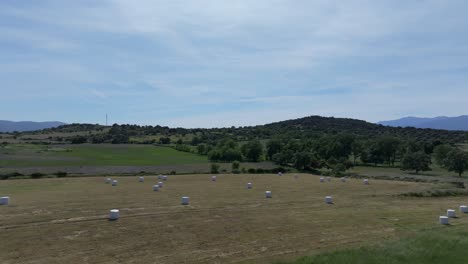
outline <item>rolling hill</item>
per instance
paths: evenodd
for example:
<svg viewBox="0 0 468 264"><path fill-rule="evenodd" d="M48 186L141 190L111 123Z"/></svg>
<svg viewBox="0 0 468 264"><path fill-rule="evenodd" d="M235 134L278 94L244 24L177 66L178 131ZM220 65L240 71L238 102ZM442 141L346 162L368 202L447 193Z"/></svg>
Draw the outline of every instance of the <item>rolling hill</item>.
<svg viewBox="0 0 468 264"><path fill-rule="evenodd" d="M55 121L39 122L27 121L20 121L16 122L14 121L0 120L0 132L9 132L20 131L18 132L29 131L41 130L43 129L56 127L66 124L61 122Z"/></svg>
<svg viewBox="0 0 468 264"><path fill-rule="evenodd" d="M407 117L395 120L386 121L382 121L378 123L382 125L396 127L404 127L427 128L435 129L454 130L459 130L468 131L468 115L464 115L462 116L454 117L450 117L442 116L431 118Z"/></svg>

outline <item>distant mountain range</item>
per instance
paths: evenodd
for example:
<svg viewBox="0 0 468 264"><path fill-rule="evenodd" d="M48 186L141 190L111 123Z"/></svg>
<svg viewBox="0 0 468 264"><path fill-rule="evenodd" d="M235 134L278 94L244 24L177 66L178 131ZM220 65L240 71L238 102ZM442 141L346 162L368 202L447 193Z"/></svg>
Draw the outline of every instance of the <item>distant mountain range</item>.
<svg viewBox="0 0 468 264"><path fill-rule="evenodd" d="M17 132L30 131L39 130L49 128L57 127L63 125L65 125L65 123L56 121L38 122L28 121L22 121L16 122L14 121L0 120L0 132L10 132L19 131Z"/></svg>
<svg viewBox="0 0 468 264"><path fill-rule="evenodd" d="M459 130L468 131L468 115L464 115L462 116L454 117L450 117L442 116L431 118L407 117L395 120L378 122L378 124L395 127L404 127L427 128L435 129L454 130Z"/></svg>

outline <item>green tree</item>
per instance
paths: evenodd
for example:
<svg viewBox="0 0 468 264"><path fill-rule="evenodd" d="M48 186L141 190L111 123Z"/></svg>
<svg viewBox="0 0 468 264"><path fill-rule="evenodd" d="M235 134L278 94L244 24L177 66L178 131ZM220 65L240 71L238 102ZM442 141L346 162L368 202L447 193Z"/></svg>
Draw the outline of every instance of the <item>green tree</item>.
<svg viewBox="0 0 468 264"><path fill-rule="evenodd" d="M171 142L171 138L169 137L162 137L159 139L159 143L162 144L170 144Z"/></svg>
<svg viewBox="0 0 468 264"><path fill-rule="evenodd" d="M310 153L306 152L299 152L294 155L294 167L299 170L303 170L307 168L311 162L312 160L312 156Z"/></svg>
<svg viewBox="0 0 468 264"><path fill-rule="evenodd" d="M380 138L377 142L377 147L378 147L383 159L390 165L394 165L396 159L398 148L400 144L401 143L399 139L394 137L388 136L387 136Z"/></svg>
<svg viewBox="0 0 468 264"><path fill-rule="evenodd" d="M381 148L380 149L377 143L378 142L372 141L368 142L361 154L361 160L365 163L373 163L376 167L378 163L379 164L383 163L385 159L384 159Z"/></svg>
<svg viewBox="0 0 468 264"><path fill-rule="evenodd" d="M410 152L406 153L402 160L401 165L401 170L415 170L416 174L418 174L420 170L421 171L427 171L431 170L430 168L431 160L430 156L423 152L424 151L419 151L417 152Z"/></svg>
<svg viewBox="0 0 468 264"><path fill-rule="evenodd" d="M457 149L454 149L448 153L446 158L445 161L445 166L443 167L446 167L448 171L452 171L458 173L459 177L461 177L464 172L464 171L468 169L468 153L465 152Z"/></svg>
<svg viewBox="0 0 468 264"><path fill-rule="evenodd" d="M261 158L263 154L263 145L257 140L253 140L243 145L241 149L242 153L246 158L248 160L254 162L258 162Z"/></svg>
<svg viewBox="0 0 468 264"><path fill-rule="evenodd" d="M364 145L363 145L362 141L355 140L351 145L351 153L353 156L353 164L356 165L356 160L361 157L362 153L364 149Z"/></svg>
<svg viewBox="0 0 468 264"><path fill-rule="evenodd" d="M197 153L201 155L206 155L207 153L207 149L206 144L199 144L197 147Z"/></svg>
<svg viewBox="0 0 468 264"><path fill-rule="evenodd" d="M434 148L434 158L437 164L443 167L445 166L446 159L449 153L455 149L453 147L449 145L443 144L444 145L439 145Z"/></svg>
<svg viewBox="0 0 468 264"><path fill-rule="evenodd" d="M220 173L219 172L219 168L220 168L219 164L213 163L211 165L210 172L214 174Z"/></svg>
<svg viewBox="0 0 468 264"><path fill-rule="evenodd" d="M290 150L283 150L282 152L274 154L272 158L272 161L279 165L286 166L292 163L293 163L293 161L294 153Z"/></svg>
<svg viewBox="0 0 468 264"><path fill-rule="evenodd" d="M232 164L232 171L233 173L237 173L241 172L239 170L240 166L240 162L236 160L236 162L235 160Z"/></svg>
<svg viewBox="0 0 468 264"><path fill-rule="evenodd" d="M276 139L269 140L266 146L267 152L267 156L269 160L272 160L273 155L277 154L277 153L281 152L282 148L282 143L280 140Z"/></svg>

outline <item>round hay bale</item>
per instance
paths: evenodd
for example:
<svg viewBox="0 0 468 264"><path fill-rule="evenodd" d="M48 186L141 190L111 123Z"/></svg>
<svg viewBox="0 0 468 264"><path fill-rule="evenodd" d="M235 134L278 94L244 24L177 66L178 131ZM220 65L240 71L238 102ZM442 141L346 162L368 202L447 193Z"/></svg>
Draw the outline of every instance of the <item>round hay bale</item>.
<svg viewBox="0 0 468 264"><path fill-rule="evenodd" d="M108 184L112 182L112 179L111 178L107 178L106 180L105 178L105 183Z"/></svg>
<svg viewBox="0 0 468 264"><path fill-rule="evenodd" d="M331 182L331 177L326 177L326 180L329 182Z"/></svg>
<svg viewBox="0 0 468 264"><path fill-rule="evenodd" d="M266 191L265 193L265 197L268 198L272 198L272 192L270 191Z"/></svg>
<svg viewBox="0 0 468 264"><path fill-rule="evenodd" d="M342 177L341 180L341 182L346 182L346 178Z"/></svg>
<svg viewBox="0 0 468 264"><path fill-rule="evenodd" d="M182 196L181 203L183 205L189 205L189 197L185 196L183 198Z"/></svg>
<svg viewBox="0 0 468 264"><path fill-rule="evenodd" d="M113 180L112 182L112 186L117 186L118 185L118 181L117 180Z"/></svg>
<svg viewBox="0 0 468 264"><path fill-rule="evenodd" d="M217 180L217 176L211 176L211 181L216 181Z"/></svg>
<svg viewBox="0 0 468 264"><path fill-rule="evenodd" d="M443 225L449 225L449 218L446 216L440 216L439 219L439 223Z"/></svg>
<svg viewBox="0 0 468 264"><path fill-rule="evenodd" d="M10 200L8 196L4 196L6 197L0 197L0 205L7 205L9 204L9 200Z"/></svg>
<svg viewBox="0 0 468 264"><path fill-rule="evenodd" d="M119 219L120 215L119 214L119 210L117 209L111 209L109 215L109 220L115 220Z"/></svg>
<svg viewBox="0 0 468 264"><path fill-rule="evenodd" d="M162 179L163 176L160 174L158 175L158 179Z"/></svg>
<svg viewBox="0 0 468 264"><path fill-rule="evenodd" d="M163 187L164 183L162 182L158 182L158 185L161 189Z"/></svg>
<svg viewBox="0 0 468 264"><path fill-rule="evenodd" d="M326 180L322 177L320 177L320 182L324 183L323 182Z"/></svg>
<svg viewBox="0 0 468 264"><path fill-rule="evenodd" d="M168 177L167 175L163 175L162 179L164 180L162 181L167 181Z"/></svg>
<svg viewBox="0 0 468 264"><path fill-rule="evenodd" d="M333 201L332 196L326 196L325 198L325 202L328 204L333 204Z"/></svg>
<svg viewBox="0 0 468 264"><path fill-rule="evenodd" d="M363 182L365 185L369 185L369 180L368 179L364 179Z"/></svg>
<svg viewBox="0 0 468 264"><path fill-rule="evenodd" d="M455 210L451 209L448 209L447 212L447 217L451 218L455 218L456 217L456 213Z"/></svg>
<svg viewBox="0 0 468 264"><path fill-rule="evenodd" d="M159 185L153 185L153 191L159 191L159 187L160 189Z"/></svg>
<svg viewBox="0 0 468 264"><path fill-rule="evenodd" d="M252 189L252 187L253 187L251 182L248 182L247 185L247 189Z"/></svg>
<svg viewBox="0 0 468 264"><path fill-rule="evenodd" d="M144 177L139 177L139 182L144 182Z"/></svg>
<svg viewBox="0 0 468 264"><path fill-rule="evenodd" d="M282 176L284 174L282 172L278 172L278 176Z"/></svg>
<svg viewBox="0 0 468 264"><path fill-rule="evenodd" d="M468 213L468 206L462 205L459 207L460 211L460 212L464 213Z"/></svg>

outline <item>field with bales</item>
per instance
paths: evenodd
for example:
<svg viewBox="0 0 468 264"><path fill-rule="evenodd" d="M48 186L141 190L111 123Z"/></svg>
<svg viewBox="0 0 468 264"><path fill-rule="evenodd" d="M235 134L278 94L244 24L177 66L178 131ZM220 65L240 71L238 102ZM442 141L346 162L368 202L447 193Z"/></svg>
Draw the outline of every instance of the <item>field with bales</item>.
<svg viewBox="0 0 468 264"><path fill-rule="evenodd" d="M209 175L170 175L158 192L152 187L160 181L157 176L145 176L144 182L139 182L139 176L111 177L118 181L117 186L106 184L104 177L32 179L19 179L0 182L0 196L10 196L9 205L0 205L0 263L270 263L294 260L304 256L320 255L322 262L310 262L311 258L301 259L296 263L346 263L342 262L327 262L322 260L354 255L361 251L362 256L370 252L378 252L394 241L409 241L423 234L435 233L442 240L465 233L468 226L468 215L463 215L458 212L459 205L468 203L466 193L444 192L440 190L453 190L453 186L442 184L376 180L371 179L369 185L364 185L362 179L349 179L344 183L338 177L322 183L315 175L287 173L281 176L274 174L220 174L214 182ZM445 226L438 224L439 216L445 215L447 209L456 209L458 217L450 219L450 226ZM120 218L115 221L108 221L109 209L119 209ZM189 205L181 205L181 199L184 195L190 198ZM333 204L325 204L324 196L332 196ZM265 198L265 191L272 191L272 198ZM441 194L438 198L419 194ZM252 189L245 188L248 182L252 183ZM453 250L459 250L459 244L453 246ZM402 247L408 244L396 244Z"/></svg>

